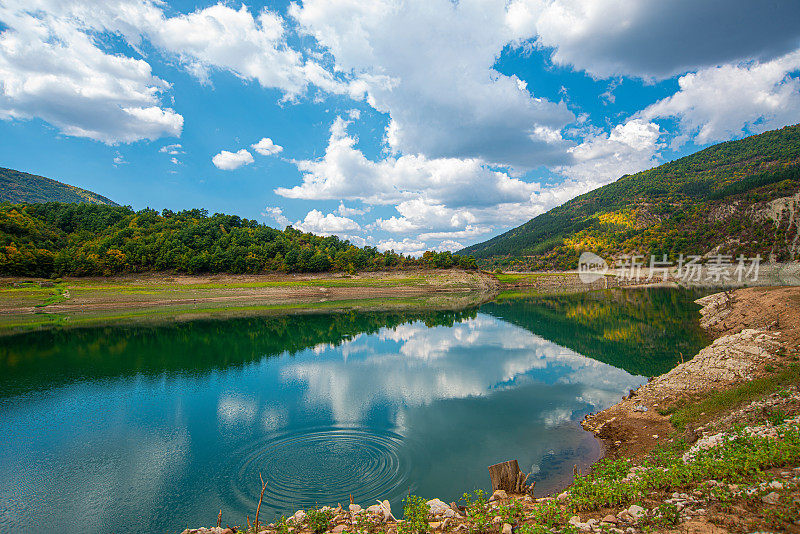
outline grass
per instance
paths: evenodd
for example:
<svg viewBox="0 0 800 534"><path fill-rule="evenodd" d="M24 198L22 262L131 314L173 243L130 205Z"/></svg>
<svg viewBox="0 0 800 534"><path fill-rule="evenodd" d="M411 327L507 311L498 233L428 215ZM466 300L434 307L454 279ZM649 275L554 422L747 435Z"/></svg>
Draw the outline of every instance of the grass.
<svg viewBox="0 0 800 534"><path fill-rule="evenodd" d="M469 302L461 303L458 308L478 303L479 296L473 293L465 292L445 295L436 295L406 296L395 298L371 298L330 300L322 302L287 302L275 304L251 305L232 305L228 302L216 305L188 304L141 308L122 311L117 310L85 312L79 313L47 313L45 307L35 314L19 314L2 317L0 321L0 334L10 334L55 326L82 327L131 323L144 323L163 322L185 318L229 318L245 316L255 316L288 313L304 313L372 310L426 310L452 308L456 299L464 299Z"/></svg>
<svg viewBox="0 0 800 534"><path fill-rule="evenodd" d="M639 502L655 491L667 492L692 488L710 479L733 484L752 484L764 478L764 471L771 468L800 463L800 432L796 427L781 424L778 428L778 439L771 439L749 434L741 430L733 432L730 439L716 447L699 451L686 463L681 458L686 445L680 443L670 448L659 449L641 464L641 469L633 479L626 479L633 464L630 459L602 460L589 475L577 477L570 491L570 505L575 511L596 510L605 507L618 507Z"/></svg>
<svg viewBox="0 0 800 534"><path fill-rule="evenodd" d="M403 500L404 506L404 520L400 525L398 529L398 534L424 534L428 532L429 527L427 519L428 518L429 508L424 498L410 494Z"/></svg>
<svg viewBox="0 0 800 534"><path fill-rule="evenodd" d="M417 310L451 308L461 301L460 307L477 304L481 299L469 279L455 278L448 273L433 272L420 275L413 273L406 275L381 274L347 278L274 279L249 281L203 279L201 283L180 283L171 278L138 280L118 279L101 280L93 279L55 280L55 287L43 288L36 282L0 285L0 335L56 326L84 326L133 322L167 321L184 317L229 317L278 313L297 313L346 309L388 310L397 309ZM322 291L312 294L291 292L292 288L354 288L326 301ZM392 296L379 297L359 292L357 288L407 288L415 290ZM429 288L446 288L449 293L432 293ZM287 291L257 292L266 288L281 288ZM66 301L65 307L49 308Z"/></svg>
<svg viewBox="0 0 800 534"><path fill-rule="evenodd" d="M696 402L684 402L674 405L663 411L661 415L670 415L670 419L674 427L679 430L684 430L688 424L696 422L702 417L712 417L731 410L738 406L752 401L775 392L788 385L800 383L800 365L792 363L768 376L743 383L728 390L710 393Z"/></svg>

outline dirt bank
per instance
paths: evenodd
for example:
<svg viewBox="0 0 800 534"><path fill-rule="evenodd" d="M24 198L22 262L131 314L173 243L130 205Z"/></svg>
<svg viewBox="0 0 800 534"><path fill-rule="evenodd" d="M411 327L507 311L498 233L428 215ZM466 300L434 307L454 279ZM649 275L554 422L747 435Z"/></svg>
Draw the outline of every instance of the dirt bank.
<svg viewBox="0 0 800 534"><path fill-rule="evenodd" d="M738 384L771 375L777 367L787 364L793 358L800 338L800 287L779 287L775 288L750 288L710 295L698 301L701 306L701 325L709 331L714 339L713 343L699 352L696 356L643 386L611 408L587 417L582 424L604 441L608 452L611 456L641 457L665 440L674 430L670 413L677 406L694 402L711 392L727 390ZM701 426L709 417L701 416L696 425ZM686 433L691 440L694 429L689 428Z"/></svg>

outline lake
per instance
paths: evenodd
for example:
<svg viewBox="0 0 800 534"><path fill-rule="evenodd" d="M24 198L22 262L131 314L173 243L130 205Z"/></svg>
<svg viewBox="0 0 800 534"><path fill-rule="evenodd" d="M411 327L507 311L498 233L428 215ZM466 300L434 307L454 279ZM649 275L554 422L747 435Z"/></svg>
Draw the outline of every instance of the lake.
<svg viewBox="0 0 800 534"><path fill-rule="evenodd" d="M698 325L696 294L680 290L654 289L555 296L512 295L471 310L324 314L187 322L168 325L52 330L0 338L0 532L39 532L42 526L86 532L179 532L187 527L212 526L221 508L224 524L238 525L254 515L260 491L259 473L268 483L260 518L269 520L311 506L355 502L366 506L386 497L400 517L403 497L411 493L449 502L476 488L490 489L487 465L515 458L535 482L537 497L561 489L570 482L575 464L583 471L603 453L597 441L578 424L586 414L612 406L624 393L694 354L708 342Z"/></svg>

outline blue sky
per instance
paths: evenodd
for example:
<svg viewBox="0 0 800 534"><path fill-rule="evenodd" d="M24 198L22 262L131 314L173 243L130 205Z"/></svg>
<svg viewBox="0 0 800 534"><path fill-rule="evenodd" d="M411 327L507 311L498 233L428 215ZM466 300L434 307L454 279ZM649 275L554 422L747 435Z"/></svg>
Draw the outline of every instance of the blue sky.
<svg viewBox="0 0 800 534"><path fill-rule="evenodd" d="M343 0L252 3L133 0L5 0L0 7L0 165L43 175L95 191L134 208L206 209L348 238L355 242L414 254L426 249L454 250L492 237L583 192L714 143L800 122L800 4L792 0L763 4L744 0L673 1L575 0Z"/></svg>

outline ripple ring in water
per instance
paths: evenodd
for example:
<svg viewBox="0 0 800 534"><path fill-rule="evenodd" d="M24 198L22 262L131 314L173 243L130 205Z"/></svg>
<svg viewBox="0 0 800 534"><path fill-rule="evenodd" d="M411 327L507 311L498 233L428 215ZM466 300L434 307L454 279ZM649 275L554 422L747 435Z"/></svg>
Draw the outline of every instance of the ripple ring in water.
<svg viewBox="0 0 800 534"><path fill-rule="evenodd" d="M264 496L264 505L277 513L289 514L300 508L348 503L351 493L355 502L368 505L373 504L376 498L398 500L408 492L411 466L410 456L403 437L393 433L344 428L327 428L292 432L275 436L253 443L235 453L231 493L236 497L235 507L244 510L254 510L260 491L258 476L260 472L268 484Z"/></svg>

